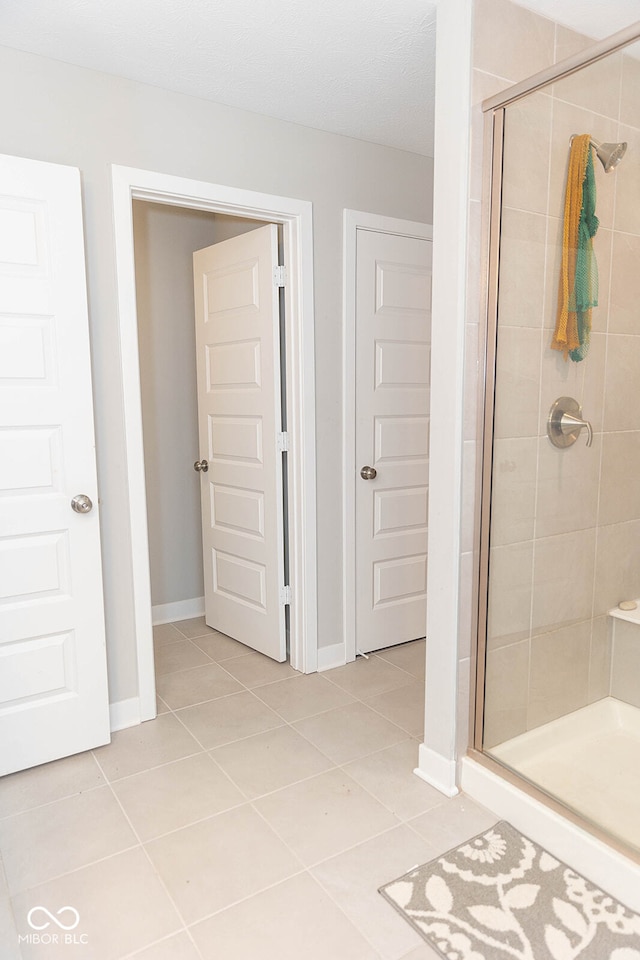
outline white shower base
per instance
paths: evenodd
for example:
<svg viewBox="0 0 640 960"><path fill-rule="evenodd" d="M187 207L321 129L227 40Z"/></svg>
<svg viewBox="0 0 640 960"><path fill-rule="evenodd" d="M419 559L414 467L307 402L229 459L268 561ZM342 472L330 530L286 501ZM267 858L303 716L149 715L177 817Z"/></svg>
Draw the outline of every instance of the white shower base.
<svg viewBox="0 0 640 960"><path fill-rule="evenodd" d="M640 849L640 709L609 697L535 729L491 749L489 754L584 816L635 847Z"/></svg>

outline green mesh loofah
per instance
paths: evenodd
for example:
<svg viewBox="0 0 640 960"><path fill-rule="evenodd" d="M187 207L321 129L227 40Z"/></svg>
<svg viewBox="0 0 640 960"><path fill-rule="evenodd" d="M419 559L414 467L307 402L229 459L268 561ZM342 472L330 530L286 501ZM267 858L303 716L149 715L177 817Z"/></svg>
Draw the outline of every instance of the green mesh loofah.
<svg viewBox="0 0 640 960"><path fill-rule="evenodd" d="M579 344L577 348L570 351L569 355L574 362L579 362L586 357L589 349L591 334L591 309L598 305L598 269L593 247L593 239L600 223L595 213L596 191L592 152L589 150L583 186L583 200L580 215L574 286L569 299L569 310L576 313Z"/></svg>

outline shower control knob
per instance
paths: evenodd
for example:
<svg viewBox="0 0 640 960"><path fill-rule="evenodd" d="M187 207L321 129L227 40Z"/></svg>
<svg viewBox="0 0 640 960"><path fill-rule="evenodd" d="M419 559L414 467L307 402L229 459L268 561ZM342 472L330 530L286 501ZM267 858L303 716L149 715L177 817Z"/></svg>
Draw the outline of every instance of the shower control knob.
<svg viewBox="0 0 640 960"><path fill-rule="evenodd" d="M582 429L586 429L587 435L586 446L591 447L593 439L593 431L592 424L582 417L581 407L575 399L570 397L560 397L553 404L550 410L547 422L547 434L552 444L559 448L567 448L575 443Z"/></svg>

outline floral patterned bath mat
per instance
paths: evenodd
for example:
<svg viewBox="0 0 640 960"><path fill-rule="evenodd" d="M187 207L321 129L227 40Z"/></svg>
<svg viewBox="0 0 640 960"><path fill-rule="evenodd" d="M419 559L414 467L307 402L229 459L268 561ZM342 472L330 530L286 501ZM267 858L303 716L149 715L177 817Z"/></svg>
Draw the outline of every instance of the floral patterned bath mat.
<svg viewBox="0 0 640 960"><path fill-rule="evenodd" d="M503 821L442 856L381 887L380 892L445 960L640 960L640 915L632 912L520 833L508 823Z"/></svg>

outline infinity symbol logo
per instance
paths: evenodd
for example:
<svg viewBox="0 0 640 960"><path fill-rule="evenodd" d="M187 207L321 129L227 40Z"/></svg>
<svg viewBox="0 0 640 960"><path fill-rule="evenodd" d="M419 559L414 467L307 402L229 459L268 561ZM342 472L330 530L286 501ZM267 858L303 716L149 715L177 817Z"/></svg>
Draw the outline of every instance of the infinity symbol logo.
<svg viewBox="0 0 640 960"><path fill-rule="evenodd" d="M65 906L59 909L55 916L48 910L42 906L36 906L30 910L27 917L27 921L33 930L43 930L50 926L50 922L55 923L60 929L68 931L75 929L78 925L80 921L80 916L77 910L70 906ZM39 925L32 919L33 915L38 911L40 911L50 919ZM68 911L75 918L72 923L66 924L59 919L60 915Z"/></svg>

